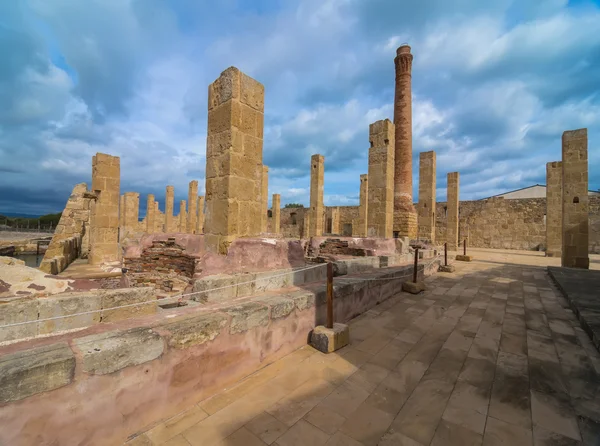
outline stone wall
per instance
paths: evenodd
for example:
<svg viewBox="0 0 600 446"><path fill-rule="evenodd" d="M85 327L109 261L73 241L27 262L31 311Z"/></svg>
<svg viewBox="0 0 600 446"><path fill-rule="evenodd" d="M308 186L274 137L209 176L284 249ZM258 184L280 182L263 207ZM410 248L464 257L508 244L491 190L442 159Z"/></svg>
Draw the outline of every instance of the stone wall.
<svg viewBox="0 0 600 446"><path fill-rule="evenodd" d="M75 186L67 202L48 248L40 265L40 269L49 274L57 274L61 272L72 262L82 254L82 251L86 253L89 246L90 204L90 198L86 198L87 188L86 183L80 183Z"/></svg>
<svg viewBox="0 0 600 446"><path fill-rule="evenodd" d="M204 307L173 309L139 319L132 329L132 321L123 321L107 326L100 326L60 338L26 342L0 349L0 420L0 444L29 446L43 444L122 444L129 436L148 428L157 421L174 415L303 346L313 326L325 323L326 287L324 283L305 289L300 289L280 295L259 296L238 305L206 313ZM368 275L381 280L370 282L335 278L335 321L345 322L385 301L397 292L399 283L410 278L412 266L392 270L382 270ZM248 416L252 419L277 401L276 396L262 390ZM23 426L27 426L27 436L23 436ZM78 410L59 410L68 406Z"/></svg>

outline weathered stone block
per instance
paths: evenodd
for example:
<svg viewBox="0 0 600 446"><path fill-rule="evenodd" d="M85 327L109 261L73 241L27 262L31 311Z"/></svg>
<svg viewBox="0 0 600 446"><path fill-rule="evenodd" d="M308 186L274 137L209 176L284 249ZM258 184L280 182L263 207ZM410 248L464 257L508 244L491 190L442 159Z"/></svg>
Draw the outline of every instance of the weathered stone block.
<svg viewBox="0 0 600 446"><path fill-rule="evenodd" d="M240 281L238 277L231 275L221 274L223 275L216 275L196 280L194 283L193 288L194 295L192 299L199 302L216 301L220 301L235 298L237 295L238 282ZM249 281L253 279L254 275L248 275L251 276L245 279Z"/></svg>
<svg viewBox="0 0 600 446"><path fill-rule="evenodd" d="M0 325L5 325L33 321L33 322L26 324L9 327L0 328L0 342L37 336L38 330L38 311L39 299L33 298L6 298L0 300Z"/></svg>
<svg viewBox="0 0 600 446"><path fill-rule="evenodd" d="M83 371L91 374L102 375L112 373L127 367L141 364L157 358L162 355L164 348L164 342L158 334L147 328L140 327L124 331L116 331L82 337L74 341L75 346L82 352L83 364Z"/></svg>
<svg viewBox="0 0 600 446"><path fill-rule="evenodd" d="M287 298L282 296L273 296L264 298L256 299L256 303L257 302L270 306L271 318L274 319L285 317L289 315L294 310L295 306L295 302L291 298Z"/></svg>
<svg viewBox="0 0 600 446"><path fill-rule="evenodd" d="M413 294L417 294L421 292L426 290L426 287L424 283L419 281L417 282L408 281L402 283L402 291L404 291Z"/></svg>
<svg viewBox="0 0 600 446"><path fill-rule="evenodd" d="M101 297L91 294L74 293L73 295L63 295L39 300L39 319L44 319L62 316L67 316L71 314L101 310ZM39 322L39 334L53 333L59 331L85 327L100 323L101 316L101 312L99 312Z"/></svg>
<svg viewBox="0 0 600 446"><path fill-rule="evenodd" d="M459 261L469 262L472 261L472 256L468 255L456 255L456 260Z"/></svg>
<svg viewBox="0 0 600 446"><path fill-rule="evenodd" d="M452 265L440 265L439 270L440 272L444 272L451 273L455 271L455 267Z"/></svg>
<svg viewBox="0 0 600 446"><path fill-rule="evenodd" d="M72 382L75 369L75 357L67 343L59 343L17 352L3 356L0 362L0 404L20 400L33 395L62 387Z"/></svg>
<svg viewBox="0 0 600 446"><path fill-rule="evenodd" d="M346 324L334 323L332 328L328 328L324 326L318 326L311 332L310 342L313 347L324 353L328 353L333 352L349 344L349 328Z"/></svg>
<svg viewBox="0 0 600 446"><path fill-rule="evenodd" d="M109 290L100 290L94 293L100 296L102 308L101 319L102 322L112 322L156 313L157 309L157 302L155 294L155 289L152 287L141 287L137 288L133 288ZM131 305L124 308L119 308L112 310L109 308L125 306L126 305Z"/></svg>
<svg viewBox="0 0 600 446"><path fill-rule="evenodd" d="M230 333L234 334L243 332L259 326L266 326L269 322L269 308L264 305L252 302L250 302L226 309L226 313L231 316Z"/></svg>
<svg viewBox="0 0 600 446"><path fill-rule="evenodd" d="M293 292L286 295L291 298L296 306L297 309L301 311L315 306L315 294L309 291L301 290Z"/></svg>
<svg viewBox="0 0 600 446"><path fill-rule="evenodd" d="M208 314L203 314L170 323L162 326L171 333L168 339L168 346L179 349L186 348L196 345L202 344L214 340L220 333L223 327L227 325L228 318L223 313L212 313Z"/></svg>

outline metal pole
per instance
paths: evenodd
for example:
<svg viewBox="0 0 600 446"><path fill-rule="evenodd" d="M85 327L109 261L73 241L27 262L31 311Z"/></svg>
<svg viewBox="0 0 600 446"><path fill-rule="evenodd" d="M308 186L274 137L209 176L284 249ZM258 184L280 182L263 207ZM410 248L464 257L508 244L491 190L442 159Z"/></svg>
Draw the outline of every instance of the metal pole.
<svg viewBox="0 0 600 446"><path fill-rule="evenodd" d="M447 243L444 243L444 263L446 267L448 265L447 260Z"/></svg>
<svg viewBox="0 0 600 446"><path fill-rule="evenodd" d="M415 248L414 266L413 277L413 283L417 283L417 276L418 258L418 254L419 248Z"/></svg>
<svg viewBox="0 0 600 446"><path fill-rule="evenodd" d="M327 328L333 329L333 265L330 261L327 264Z"/></svg>
<svg viewBox="0 0 600 446"><path fill-rule="evenodd" d="M465 237L464 242L464 246L463 244L464 252L465 257L467 254L467 240Z"/></svg>

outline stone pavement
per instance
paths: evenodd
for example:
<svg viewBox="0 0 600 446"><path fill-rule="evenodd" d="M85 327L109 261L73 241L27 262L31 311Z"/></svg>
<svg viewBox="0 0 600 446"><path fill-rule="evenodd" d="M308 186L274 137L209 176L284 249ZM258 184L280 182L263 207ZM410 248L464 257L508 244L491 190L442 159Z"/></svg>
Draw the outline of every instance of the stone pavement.
<svg viewBox="0 0 600 446"><path fill-rule="evenodd" d="M436 275L428 280L429 290L417 296L401 293L350 322L351 344L335 354L326 355L306 346L255 373L225 391L154 427L131 441L127 445L257 446L262 445L292 446L491 445L600 445L600 356L542 267L546 259L537 253L516 253L473 250L474 263L456 263L457 273Z"/></svg>

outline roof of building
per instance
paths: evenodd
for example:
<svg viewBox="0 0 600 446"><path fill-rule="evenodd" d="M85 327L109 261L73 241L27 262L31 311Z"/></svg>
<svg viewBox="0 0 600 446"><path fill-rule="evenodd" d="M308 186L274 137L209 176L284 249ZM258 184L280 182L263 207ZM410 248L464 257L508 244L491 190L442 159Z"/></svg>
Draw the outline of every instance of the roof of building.
<svg viewBox="0 0 600 446"><path fill-rule="evenodd" d="M499 194L484 198L481 200L485 199L503 196L512 193L525 190L527 189L531 189L535 187L544 187L545 189L546 185L544 184L536 184L529 186L509 191L504 192ZM600 194L600 191L588 190L588 192L595 194Z"/></svg>

